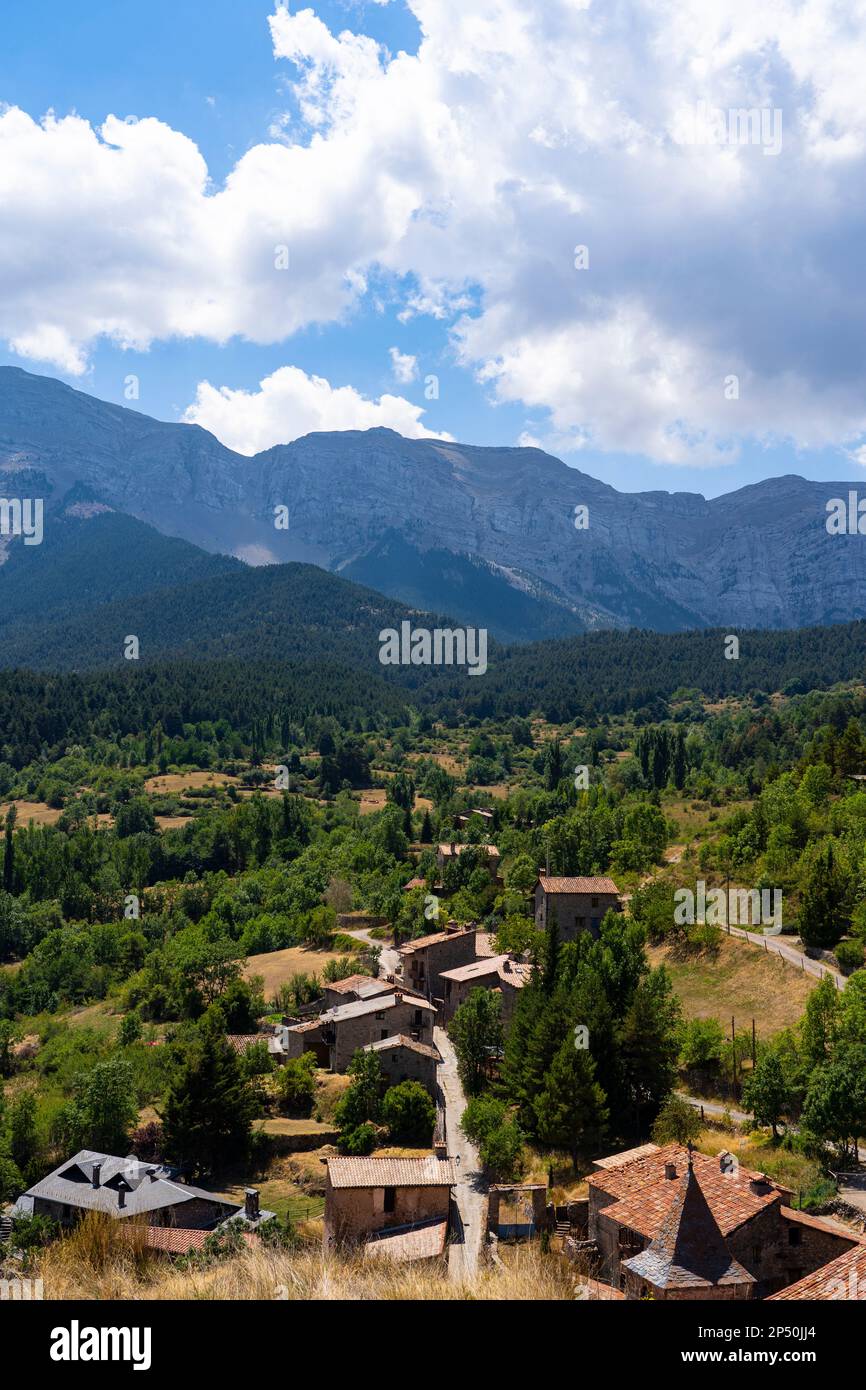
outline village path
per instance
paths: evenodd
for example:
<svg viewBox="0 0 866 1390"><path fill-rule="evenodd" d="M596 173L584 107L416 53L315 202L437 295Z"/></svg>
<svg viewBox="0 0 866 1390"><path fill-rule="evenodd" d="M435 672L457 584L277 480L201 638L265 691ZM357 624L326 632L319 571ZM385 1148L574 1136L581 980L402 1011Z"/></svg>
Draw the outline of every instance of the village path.
<svg viewBox="0 0 866 1390"><path fill-rule="evenodd" d="M373 937L369 929L341 929L341 935L347 935L360 941L364 944L380 951L379 961L380 975L396 974L400 966L400 955L397 949L385 945L379 940Z"/></svg>
<svg viewBox="0 0 866 1390"><path fill-rule="evenodd" d="M839 992L845 988L846 978L836 966L825 963L831 952L822 952L822 959L811 958L796 943L798 939L795 935L784 939L779 935L769 935L764 932L756 932L736 926L731 923L724 928L729 936L745 940L770 954L776 954L786 963L819 980L829 977ZM641 887L652 881L659 875L663 868L682 861L685 845L677 844L666 848L664 852L664 863L642 877ZM632 895L628 893L622 895L622 902L629 902Z"/></svg>
<svg viewBox="0 0 866 1390"><path fill-rule="evenodd" d="M474 1280L485 1235L487 1218L487 1198L486 1183L476 1148L460 1130L459 1123L467 1103L457 1069L457 1060L453 1047L444 1028L435 1027L434 1041L442 1057L442 1064L439 1070L439 1081L445 1101L445 1120L448 1154L457 1160L458 1182L454 1192L459 1217L455 1234L449 1247L449 1279L470 1284Z"/></svg>

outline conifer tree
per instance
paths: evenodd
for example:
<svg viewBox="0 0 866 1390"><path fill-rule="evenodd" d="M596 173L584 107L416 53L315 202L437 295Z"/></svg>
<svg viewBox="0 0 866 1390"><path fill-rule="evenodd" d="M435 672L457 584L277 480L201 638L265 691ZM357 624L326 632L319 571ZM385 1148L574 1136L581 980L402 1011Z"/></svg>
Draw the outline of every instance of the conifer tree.
<svg viewBox="0 0 866 1390"><path fill-rule="evenodd" d="M207 1013L198 1026L198 1037L188 1048L170 1081L161 1117L163 1123L166 1155L198 1175L241 1155L249 1142L251 1127L257 1104L255 1097L241 1070L238 1056L222 1031L218 1016Z"/></svg>

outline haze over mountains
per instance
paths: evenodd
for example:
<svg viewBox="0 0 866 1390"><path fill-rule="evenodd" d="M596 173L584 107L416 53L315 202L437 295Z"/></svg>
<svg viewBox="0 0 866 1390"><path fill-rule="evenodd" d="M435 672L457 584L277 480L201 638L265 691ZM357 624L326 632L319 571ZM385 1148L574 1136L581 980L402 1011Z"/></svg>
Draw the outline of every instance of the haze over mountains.
<svg viewBox="0 0 866 1390"><path fill-rule="evenodd" d="M866 541L858 536L827 535L826 502L857 484L813 483L794 476L773 479L709 501L695 494L623 494L535 448L498 449L403 438L389 430L313 434L249 458L235 453L198 426L162 423L17 368L0 368L0 496L45 496L48 516L63 523L37 548L12 544L16 564L0 566L8 613L60 620L104 601L195 582L203 606L208 583L223 585L223 601L236 584L265 591L276 579L252 579L228 554L256 564L293 561L320 566L407 604L490 629L501 640L533 640L599 628L638 627L672 631L716 625L787 628L841 622L866 614ZM119 519L106 525L106 507L214 554L124 529ZM589 529L574 529L574 508L589 507ZM289 530L275 529L274 508L289 507ZM54 562L46 554L53 534L63 542Z"/></svg>

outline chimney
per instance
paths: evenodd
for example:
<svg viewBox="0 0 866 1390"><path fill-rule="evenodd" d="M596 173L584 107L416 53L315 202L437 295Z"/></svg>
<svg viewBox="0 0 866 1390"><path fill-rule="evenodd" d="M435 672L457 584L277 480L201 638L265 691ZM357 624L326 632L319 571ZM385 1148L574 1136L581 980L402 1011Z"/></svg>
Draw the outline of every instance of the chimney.
<svg viewBox="0 0 866 1390"><path fill-rule="evenodd" d="M100 1186L100 1178L102 1163L93 1164L92 1175L92 1184L93 1188L98 1189Z"/></svg>
<svg viewBox="0 0 866 1390"><path fill-rule="evenodd" d="M749 1182L750 1191L758 1195L764 1195L770 1190L772 1185L768 1177L764 1174L756 1174Z"/></svg>
<svg viewBox="0 0 866 1390"><path fill-rule="evenodd" d="M121 1183L118 1188L118 1204L119 1208L124 1208L126 1203L126 1188L125 1184Z"/></svg>
<svg viewBox="0 0 866 1390"><path fill-rule="evenodd" d="M668 1180L676 1179L677 1173L676 1164L673 1162L666 1162L664 1168L665 1178Z"/></svg>
<svg viewBox="0 0 866 1390"><path fill-rule="evenodd" d="M245 1188L245 1194L244 1211L245 1219L249 1221L254 1221L258 1220L260 1214L259 1191L254 1188Z"/></svg>
<svg viewBox="0 0 866 1390"><path fill-rule="evenodd" d="M399 1004L403 1002L403 994L399 991L395 991L394 996L395 1003Z"/></svg>

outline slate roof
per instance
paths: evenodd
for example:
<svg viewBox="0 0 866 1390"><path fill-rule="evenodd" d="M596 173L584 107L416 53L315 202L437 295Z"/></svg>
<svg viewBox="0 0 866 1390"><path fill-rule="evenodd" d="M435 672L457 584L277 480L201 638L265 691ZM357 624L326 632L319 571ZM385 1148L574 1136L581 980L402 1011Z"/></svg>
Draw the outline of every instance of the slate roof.
<svg viewBox="0 0 866 1390"><path fill-rule="evenodd" d="M102 1211L118 1216L145 1214L172 1207L179 1207L198 1198L224 1207L226 1217L243 1208L210 1192L176 1181L175 1170L159 1164L146 1164L136 1160L82 1150L34 1185L20 1199L23 1211L31 1211L36 1198L60 1203L86 1210ZM94 1168L99 1164L98 1187L93 1186ZM125 1198L122 1206L120 1200L121 1193Z"/></svg>
<svg viewBox="0 0 866 1390"><path fill-rule="evenodd" d="M378 996L372 999L354 1001L333 1007L322 1014L321 1018L324 1023L339 1023L345 1020L392 1009L403 1003L418 1008L423 1008L435 1014L435 1007L426 1000L408 991L403 991L398 994L393 994Z"/></svg>
<svg viewBox="0 0 866 1390"><path fill-rule="evenodd" d="M538 880L544 890L548 894L619 894L619 889L612 879L608 877L558 877L540 874Z"/></svg>
<svg viewBox="0 0 866 1390"><path fill-rule="evenodd" d="M660 1289L678 1289L752 1284L756 1281L730 1253L691 1163L685 1172L677 1182L677 1190L668 1212L650 1245L640 1253L623 1262L623 1267Z"/></svg>
<svg viewBox="0 0 866 1390"><path fill-rule="evenodd" d="M400 1158L328 1157L327 1170L331 1186L336 1189L399 1187L453 1186L458 1180L454 1160L431 1157L408 1159Z"/></svg>

